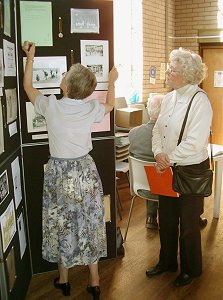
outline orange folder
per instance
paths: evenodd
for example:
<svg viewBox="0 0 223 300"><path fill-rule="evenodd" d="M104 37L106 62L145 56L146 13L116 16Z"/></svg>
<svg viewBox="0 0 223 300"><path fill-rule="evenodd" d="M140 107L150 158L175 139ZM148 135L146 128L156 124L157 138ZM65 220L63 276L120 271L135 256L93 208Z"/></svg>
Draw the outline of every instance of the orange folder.
<svg viewBox="0 0 223 300"><path fill-rule="evenodd" d="M155 166L144 166L149 184L151 193L161 195L175 197L179 197L179 194L172 189L172 183L173 175L171 167L167 168L164 173L157 173L156 168Z"/></svg>

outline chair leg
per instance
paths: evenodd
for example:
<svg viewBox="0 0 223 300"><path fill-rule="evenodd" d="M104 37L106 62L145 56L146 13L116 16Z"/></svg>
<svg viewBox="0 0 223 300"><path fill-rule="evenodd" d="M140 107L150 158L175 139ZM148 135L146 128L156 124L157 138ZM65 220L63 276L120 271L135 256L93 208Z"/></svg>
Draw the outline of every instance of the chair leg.
<svg viewBox="0 0 223 300"><path fill-rule="evenodd" d="M120 205L121 210L123 210L123 209L121 201L119 194L118 188L116 183L116 191L119 205Z"/></svg>
<svg viewBox="0 0 223 300"><path fill-rule="evenodd" d="M136 196L135 194L132 198L130 209L128 217L128 219L127 223L124 237L123 242L125 242L127 237L128 230L130 222L132 211L134 203L134 201Z"/></svg>
<svg viewBox="0 0 223 300"><path fill-rule="evenodd" d="M124 174L126 174L126 177L129 185L130 187L129 175L129 171L128 171Z"/></svg>
<svg viewBox="0 0 223 300"><path fill-rule="evenodd" d="M120 198L117 186L116 187L116 193L118 200L119 201L116 201L117 208L120 220L122 220L122 212L121 214L122 206L120 200Z"/></svg>

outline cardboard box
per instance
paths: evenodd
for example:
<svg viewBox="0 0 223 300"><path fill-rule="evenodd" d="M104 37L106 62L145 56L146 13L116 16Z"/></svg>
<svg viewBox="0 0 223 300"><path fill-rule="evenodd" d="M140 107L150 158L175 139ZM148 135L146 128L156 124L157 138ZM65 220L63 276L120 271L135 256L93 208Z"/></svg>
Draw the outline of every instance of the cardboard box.
<svg viewBox="0 0 223 300"><path fill-rule="evenodd" d="M138 126L142 124L143 113L143 109L133 108L127 107L129 108L124 108L116 109L115 116L115 122L116 126L127 128L130 128Z"/></svg>
<svg viewBox="0 0 223 300"><path fill-rule="evenodd" d="M117 109L124 108L128 107L127 102L125 98L126 97L117 97L119 98L115 98L115 104L114 106L115 110Z"/></svg>

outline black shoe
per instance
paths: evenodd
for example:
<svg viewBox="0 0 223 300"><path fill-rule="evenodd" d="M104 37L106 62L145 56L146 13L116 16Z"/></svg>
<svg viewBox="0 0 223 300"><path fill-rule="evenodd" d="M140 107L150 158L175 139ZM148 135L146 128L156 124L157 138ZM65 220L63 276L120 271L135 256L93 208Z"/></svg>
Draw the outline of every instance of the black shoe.
<svg viewBox="0 0 223 300"><path fill-rule="evenodd" d="M199 221L200 229L204 229L207 225L208 221L206 218L202 218L200 217Z"/></svg>
<svg viewBox="0 0 223 300"><path fill-rule="evenodd" d="M155 217L148 217L148 219L147 219L145 227L151 229L158 229L158 225L157 218Z"/></svg>
<svg viewBox="0 0 223 300"><path fill-rule="evenodd" d="M70 296L70 284L69 282L65 283L59 283L59 278L55 278L54 281L54 287L58 289L61 289L63 293L64 296Z"/></svg>
<svg viewBox="0 0 223 300"><path fill-rule="evenodd" d="M87 292L92 294L93 296L93 300L99 300L100 298L99 299L100 291L100 287L98 286L89 286L88 284L87 288Z"/></svg>
<svg viewBox="0 0 223 300"><path fill-rule="evenodd" d="M158 263L155 267L151 268L146 271L146 275L149 277L151 277L162 274L163 273L168 271L171 272L176 272L177 270L177 266L171 267L168 268L163 266L162 264Z"/></svg>
<svg viewBox="0 0 223 300"><path fill-rule="evenodd" d="M175 279L174 284L176 287L179 287L190 284L193 280L193 279L194 278L189 275L185 273L182 273Z"/></svg>

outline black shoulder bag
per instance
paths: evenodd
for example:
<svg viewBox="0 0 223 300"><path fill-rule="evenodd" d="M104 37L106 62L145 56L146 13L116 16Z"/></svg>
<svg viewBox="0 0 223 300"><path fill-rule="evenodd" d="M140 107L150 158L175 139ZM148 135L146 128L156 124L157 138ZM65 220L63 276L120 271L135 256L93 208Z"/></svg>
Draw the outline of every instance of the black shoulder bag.
<svg viewBox="0 0 223 300"><path fill-rule="evenodd" d="M172 186L174 191L175 191L182 195L186 195L206 197L210 196L212 192L213 172L211 169L204 168L191 165L183 166L178 165L174 164L173 169L173 181ZM188 106L182 126L177 145L179 145L182 139L183 134L188 116L189 111L193 100L196 94L202 91L197 91L193 96ZM211 156L212 160L211 162L213 166L212 149L211 147Z"/></svg>

